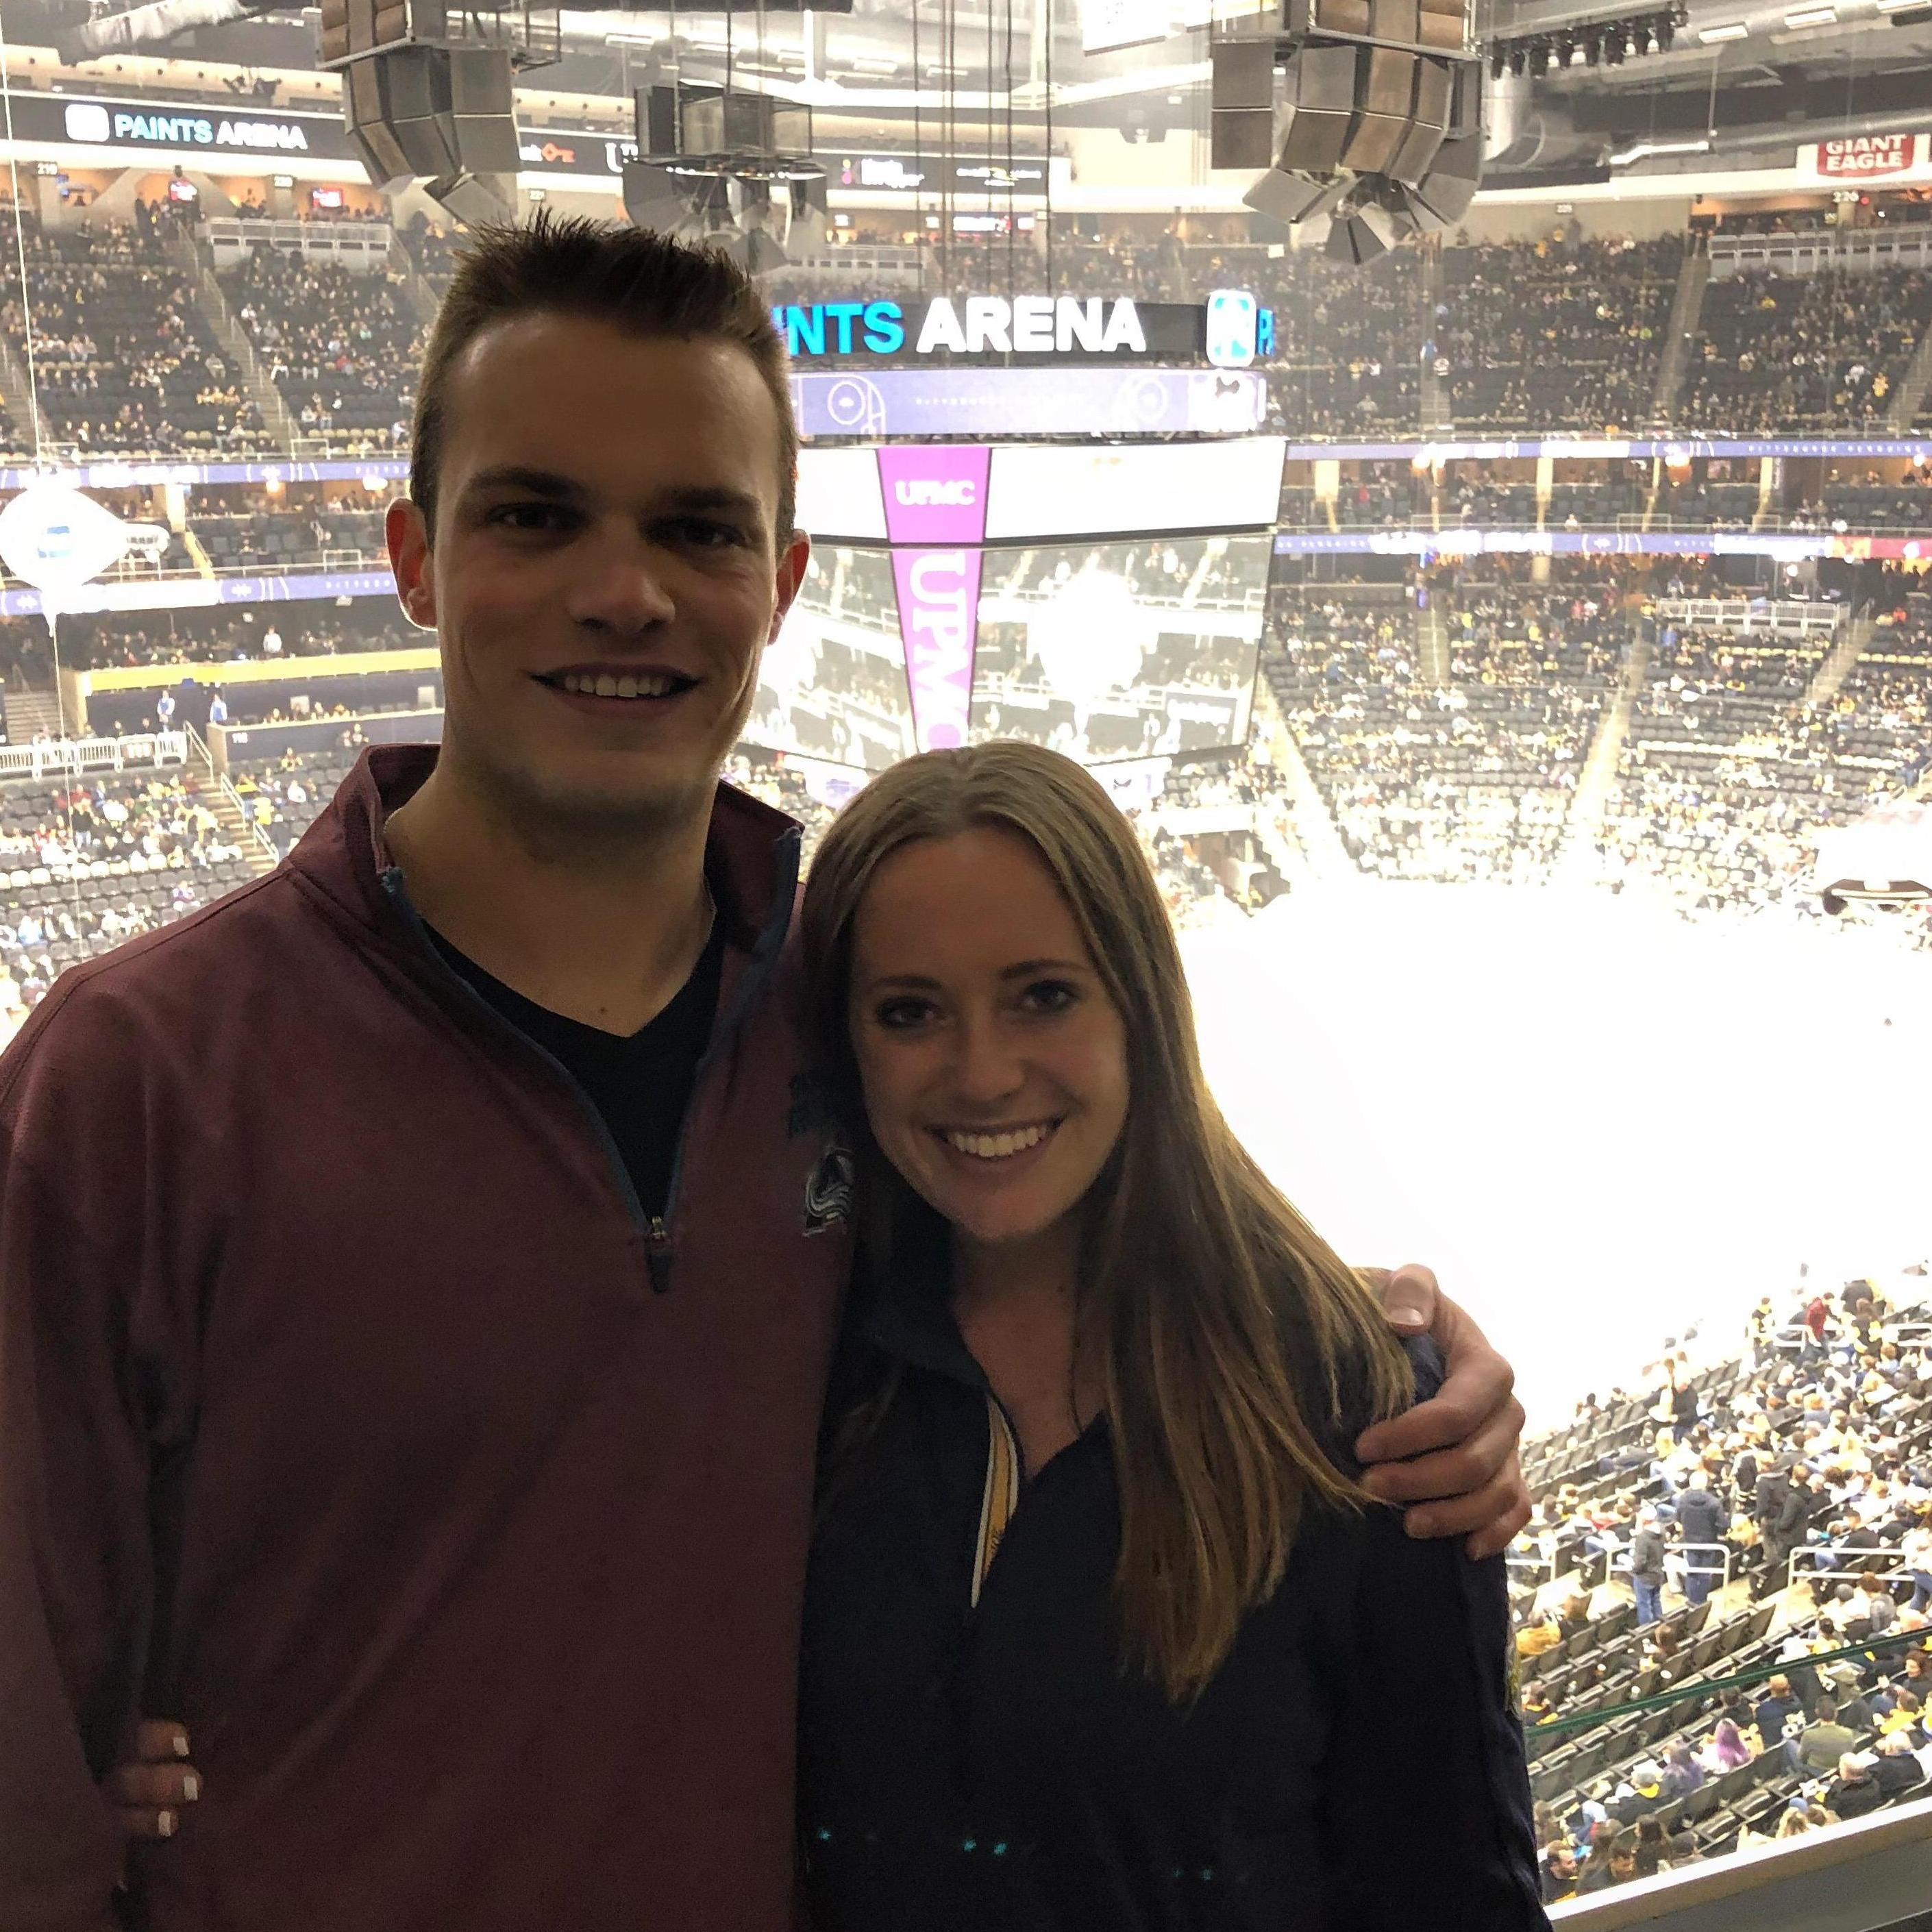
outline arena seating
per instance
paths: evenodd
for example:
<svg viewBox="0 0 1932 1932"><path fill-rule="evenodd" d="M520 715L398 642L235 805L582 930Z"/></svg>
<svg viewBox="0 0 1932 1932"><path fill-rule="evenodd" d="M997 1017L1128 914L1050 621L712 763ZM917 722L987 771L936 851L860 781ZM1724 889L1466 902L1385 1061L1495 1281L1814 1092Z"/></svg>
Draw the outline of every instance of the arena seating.
<svg viewBox="0 0 1932 1932"><path fill-rule="evenodd" d="M361 511L214 513L197 512L192 518L192 530L215 570L252 572L278 568L359 567L386 557L382 511Z"/></svg>
<svg viewBox="0 0 1932 1932"><path fill-rule="evenodd" d="M224 820L206 781L176 766L46 778L0 778L0 960L14 992L0 982L0 1010L32 1007L65 966L204 904L252 877L258 869L239 828Z"/></svg>
<svg viewBox="0 0 1932 1932"><path fill-rule="evenodd" d="M406 443L422 328L384 276L359 273L333 265L310 262L263 245L242 266L220 277L225 298L298 424L298 434L343 454L365 454L394 448Z"/></svg>
<svg viewBox="0 0 1932 1932"><path fill-rule="evenodd" d="M1448 361L1452 411L1457 424L1526 430L1532 427L1630 432L1652 415L1664 338L1682 262L1682 240L1674 237L1646 243L1581 240L1447 248L1442 255L1445 314L1437 329L1437 346Z"/></svg>
<svg viewBox="0 0 1932 1932"><path fill-rule="evenodd" d="M1861 425L1880 417L1932 315L1932 278L1918 270L1893 268L1869 272L1828 271L1794 278L1758 270L1712 282L1705 293L1700 340L1694 346L1678 417L1687 424L1744 434L1777 428L1817 430Z"/></svg>
<svg viewBox="0 0 1932 1932"><path fill-rule="evenodd" d="M1363 870L1389 878L1532 881L1547 878L1594 722L1616 680L1622 625L1603 608L1583 598L1540 597L1502 591L1450 600L1450 681L1438 689L1422 677L1412 620L1406 607L1285 600L1265 665L1280 705L1335 817L1346 847Z"/></svg>
<svg viewBox="0 0 1932 1932"><path fill-rule="evenodd" d="M1779 1329L1767 1298L1754 1318L1748 1349L1694 1370L1681 1351L1659 1363L1648 1394L1587 1397L1570 1425L1526 1442L1522 1460L1536 1514L1511 1552L1538 1843L1606 1862L1609 1843L1630 1833L1642 1855L1634 1876L1729 1850L1748 1838L1790 1833L1786 1816L1820 1804L1826 1819L1922 1793L1932 1750L1922 1706L1932 1672L1932 1577L1910 1592L1932 1538L1932 1386L1923 1306L1891 1307L1868 1282L1808 1308L1820 1340L1797 1318ZM1880 1772L1882 1796L1834 1780L1836 1740L1807 1762L1798 1754L1808 1726L1836 1719L1864 1751L1896 1732L1910 1748ZM1645 1510L1666 1539L1668 1584L1655 1622L1640 1625L1640 1604L1624 1594L1632 1535ZM1725 1550L1678 1550L1676 1520L1694 1470L1714 1497ZM1776 1474L1791 1468L1797 1527L1780 1532ZM1689 1585L1691 1564L1706 1574L1678 1608L1666 1606Z"/></svg>
<svg viewBox="0 0 1932 1932"><path fill-rule="evenodd" d="M23 226L29 286L23 304L16 271L0 280L7 296L0 318L10 347L23 370L31 363L44 418L52 440L80 454L106 452L174 456L269 447L270 437L196 301L190 274L154 229L104 224L46 235L31 217ZM9 398L8 448L32 449L28 413ZM10 256L14 238L10 218L4 232Z"/></svg>

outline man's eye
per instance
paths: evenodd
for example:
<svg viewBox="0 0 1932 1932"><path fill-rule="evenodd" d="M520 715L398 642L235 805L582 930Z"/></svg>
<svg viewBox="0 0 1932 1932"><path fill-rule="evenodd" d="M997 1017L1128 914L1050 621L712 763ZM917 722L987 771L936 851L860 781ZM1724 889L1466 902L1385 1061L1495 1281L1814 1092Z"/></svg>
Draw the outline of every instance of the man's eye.
<svg viewBox="0 0 1932 1932"><path fill-rule="evenodd" d="M890 1030L904 1030L920 1024L931 1012L930 1002L908 997L898 997L881 1002L875 1011L875 1018L878 1024Z"/></svg>
<svg viewBox="0 0 1932 1932"><path fill-rule="evenodd" d="M737 545L743 541L742 534L735 526L704 518L681 519L676 527L680 538L700 548L721 548Z"/></svg>
<svg viewBox="0 0 1932 1932"><path fill-rule="evenodd" d="M566 514L560 505L532 502L502 505L489 512L487 520L494 526L518 531L535 532L553 530L562 527Z"/></svg>

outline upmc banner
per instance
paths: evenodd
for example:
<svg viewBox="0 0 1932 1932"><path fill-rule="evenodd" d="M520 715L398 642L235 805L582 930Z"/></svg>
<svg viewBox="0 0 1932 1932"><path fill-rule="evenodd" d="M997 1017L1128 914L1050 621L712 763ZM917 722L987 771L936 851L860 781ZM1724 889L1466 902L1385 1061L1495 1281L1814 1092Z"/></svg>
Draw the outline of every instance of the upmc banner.
<svg viewBox="0 0 1932 1932"><path fill-rule="evenodd" d="M901 633L911 699L916 739L920 751L955 748L964 743L969 722L982 553L976 548L896 550L892 559Z"/></svg>
<svg viewBox="0 0 1932 1932"><path fill-rule="evenodd" d="M877 452L888 541L895 544L977 544L984 537L990 450L984 445L943 445L930 446L908 446L881 448Z"/></svg>
<svg viewBox="0 0 1932 1932"><path fill-rule="evenodd" d="M1905 134L1855 136L1808 144L1798 150L1798 171L1803 178L1837 184L1891 179L1924 171L1928 160L1928 136L1920 134Z"/></svg>

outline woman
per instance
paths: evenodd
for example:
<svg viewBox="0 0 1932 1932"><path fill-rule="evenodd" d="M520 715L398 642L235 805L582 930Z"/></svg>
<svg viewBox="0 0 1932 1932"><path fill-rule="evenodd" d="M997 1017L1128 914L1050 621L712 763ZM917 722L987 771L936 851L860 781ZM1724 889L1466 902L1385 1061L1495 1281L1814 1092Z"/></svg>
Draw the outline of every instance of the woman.
<svg viewBox="0 0 1932 1932"><path fill-rule="evenodd" d="M1246 1927L1360 1932L1438 1923L1444 1900L1487 1932L1544 1927L1521 1732L1510 1695L1503 1565L1411 1539L1361 1486L1350 1445L1414 1398L1418 1376L1360 1284L1272 1188L1228 1132L1204 1090L1173 930L1133 832L1090 774L1046 750L1004 743L910 759L872 782L824 836L801 913L814 1024L831 1084L856 1140L862 1266L827 1423L801 1669L800 1818L817 1932L1035 1932L1035 1928Z"/></svg>
<svg viewBox="0 0 1932 1932"><path fill-rule="evenodd" d="M872 782L829 831L815 857L802 920L818 1027L836 1096L858 1126L868 1283L823 1461L824 1500L807 1598L801 1714L802 1804L814 1918L836 1932L1123 1925L1406 1926L1430 1923L1451 1897L1466 1922L1502 1929L1543 1924L1520 1733L1504 1682L1509 1640L1501 1566L1438 1560L1364 1496L1348 1449L1357 1427L1412 1399L1412 1376L1355 1279L1274 1190L1230 1134L1205 1091L1172 928L1133 833L1089 773L1051 753L1000 744L912 759ZM1402 1672L1366 1667L1364 1644L1401 1634Z"/></svg>
<svg viewBox="0 0 1932 1932"><path fill-rule="evenodd" d="M1699 1755L1698 1761L1706 1772L1715 1777L1750 1761L1754 1754L1738 1721L1729 1715L1718 1720L1712 1739Z"/></svg>
<svg viewBox="0 0 1932 1932"><path fill-rule="evenodd" d="M1666 1798L1679 1798L1700 1788L1705 1780L1705 1772L1694 1758L1690 1745L1681 1743L1671 1747L1666 1753L1662 1789Z"/></svg>

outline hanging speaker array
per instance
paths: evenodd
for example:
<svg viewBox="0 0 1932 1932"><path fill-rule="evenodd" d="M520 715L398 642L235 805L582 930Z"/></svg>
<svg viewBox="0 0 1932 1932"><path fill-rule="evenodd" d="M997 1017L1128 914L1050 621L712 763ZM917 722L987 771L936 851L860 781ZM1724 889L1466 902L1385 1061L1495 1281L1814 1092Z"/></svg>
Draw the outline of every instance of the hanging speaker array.
<svg viewBox="0 0 1932 1932"><path fill-rule="evenodd" d="M1366 261L1412 236L1450 226L1466 213L1481 175L1481 68L1462 0L1280 0L1272 16L1242 17L1237 28L1212 44L1211 165L1262 172L1244 197L1249 206L1289 224L1328 218L1330 253Z"/></svg>

